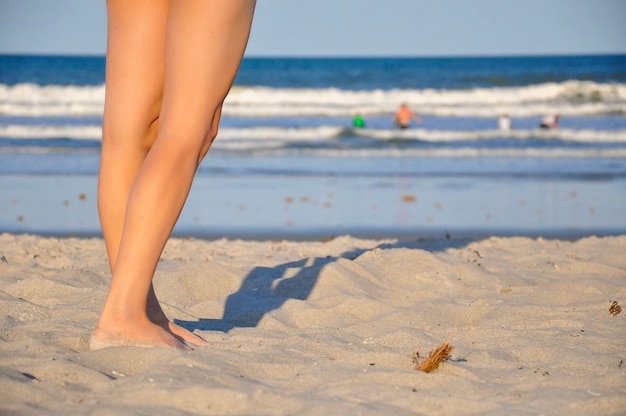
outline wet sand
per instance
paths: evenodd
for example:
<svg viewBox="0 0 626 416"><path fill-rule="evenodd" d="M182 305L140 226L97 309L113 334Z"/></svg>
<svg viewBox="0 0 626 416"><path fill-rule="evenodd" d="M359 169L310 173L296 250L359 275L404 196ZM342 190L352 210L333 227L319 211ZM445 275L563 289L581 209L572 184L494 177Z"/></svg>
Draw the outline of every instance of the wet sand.
<svg viewBox="0 0 626 416"><path fill-rule="evenodd" d="M524 236L570 239L591 235L626 235L626 180L596 182L585 180L518 181L487 179L396 177L319 177L243 175L196 176L191 193L175 229L175 235L182 237L193 236L206 239L219 238L317 240L340 235L368 238L396 237L402 239L459 237ZM49 176L23 175L0 175L0 232L27 233L42 235L101 236L96 205L97 177L85 175Z"/></svg>

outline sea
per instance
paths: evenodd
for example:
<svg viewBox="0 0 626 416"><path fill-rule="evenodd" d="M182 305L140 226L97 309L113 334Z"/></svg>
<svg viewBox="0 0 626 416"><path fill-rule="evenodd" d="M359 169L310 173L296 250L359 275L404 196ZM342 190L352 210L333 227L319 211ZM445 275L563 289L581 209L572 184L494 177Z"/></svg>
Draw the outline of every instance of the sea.
<svg viewBox="0 0 626 416"><path fill-rule="evenodd" d="M245 57L224 107L218 138L197 172L192 191L175 229L175 235L208 238L257 238L322 239L346 234L366 238L441 238L522 235L537 237L577 238L582 236L626 233L626 55L580 56L383 58L331 58ZM0 232L92 236L100 235L96 203L106 58L90 56L0 56ZM393 125L394 112L404 102L424 120L404 130ZM542 117L560 114L559 129L539 129ZM498 118L507 114L513 124L510 130L498 129ZM353 128L352 121L357 114L365 119L365 128Z"/></svg>

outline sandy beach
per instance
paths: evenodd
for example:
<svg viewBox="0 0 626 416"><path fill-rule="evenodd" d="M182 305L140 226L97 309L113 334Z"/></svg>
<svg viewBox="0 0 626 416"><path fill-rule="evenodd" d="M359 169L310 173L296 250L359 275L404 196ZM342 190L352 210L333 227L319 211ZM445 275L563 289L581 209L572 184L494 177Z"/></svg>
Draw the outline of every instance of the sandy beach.
<svg viewBox="0 0 626 416"><path fill-rule="evenodd" d="M194 414L259 415L393 414L462 415L619 415L626 410L626 313L619 308L626 306L626 235L565 241L519 237L409 241L357 239L345 236L322 242L171 239L164 253L155 278L155 287L169 317L207 339L211 344L188 353L157 348L116 347L89 352L87 342L104 300L109 279L103 240L4 234L0 236L0 340L0 413L15 415L58 414L89 415L127 414L190 415ZM451 357L430 374L415 370L415 363L445 341L454 346Z"/></svg>

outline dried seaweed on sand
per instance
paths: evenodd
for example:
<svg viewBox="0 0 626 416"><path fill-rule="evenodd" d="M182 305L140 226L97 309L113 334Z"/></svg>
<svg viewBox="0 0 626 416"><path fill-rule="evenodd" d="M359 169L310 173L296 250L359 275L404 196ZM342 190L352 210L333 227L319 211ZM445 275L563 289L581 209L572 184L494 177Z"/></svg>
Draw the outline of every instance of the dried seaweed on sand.
<svg viewBox="0 0 626 416"><path fill-rule="evenodd" d="M444 343L436 349L430 351L429 355L426 359L422 360L420 359L419 352L415 352L413 359L413 361L416 365L416 369L424 372L428 373L438 368L439 364L440 364L450 357L450 354L455 347L446 343Z"/></svg>
<svg viewBox="0 0 626 416"><path fill-rule="evenodd" d="M617 301L613 301L610 308L609 307L609 312L612 316L616 316L620 314L622 312L622 308L621 307L618 303Z"/></svg>

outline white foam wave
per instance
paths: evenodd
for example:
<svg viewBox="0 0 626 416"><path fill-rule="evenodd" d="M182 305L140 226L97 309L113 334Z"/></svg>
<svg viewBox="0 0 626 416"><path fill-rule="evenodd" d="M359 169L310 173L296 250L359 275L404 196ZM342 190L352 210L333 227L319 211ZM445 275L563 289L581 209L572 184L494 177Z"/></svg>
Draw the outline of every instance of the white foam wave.
<svg viewBox="0 0 626 416"><path fill-rule="evenodd" d="M452 148L411 148L407 149L393 148L368 148L364 149L344 148L284 148L281 143L276 142L262 148L254 148L250 142L217 142L213 145L210 155L219 155L222 151L232 156L232 151L240 150L260 156L295 156L300 155L320 157L347 157L370 158L382 157L405 158L480 158L484 157L539 158L573 158L626 159L626 148L609 149L605 148L585 148L581 149L561 148L476 148L472 147ZM31 146L15 148L0 147L0 153L48 154L60 150ZM93 149L84 149L81 151L93 151Z"/></svg>
<svg viewBox="0 0 626 416"><path fill-rule="evenodd" d="M621 159L626 157L626 148L612 149L600 149L536 148L480 148L467 147L463 148L420 148L402 149L394 148L372 149L318 149L292 150L268 151L265 155L306 154L327 157L386 157L409 158L457 158L505 157L554 158L612 158Z"/></svg>
<svg viewBox="0 0 626 416"><path fill-rule="evenodd" d="M221 140L244 140L249 139L257 141L262 141L275 139L280 140L288 140L301 142L306 141L318 141L337 137L345 129L335 126L324 126L320 127L288 128L273 127L235 128L220 128L218 136ZM65 125L61 126L31 125L17 124L19 125L0 125L0 137L23 139L34 138L41 139L62 138L96 140L101 139L101 125L77 126Z"/></svg>
<svg viewBox="0 0 626 416"><path fill-rule="evenodd" d="M338 126L320 126L318 127L286 128L276 127L263 127L243 128L239 129L235 128L220 128L218 135L219 140L240 139L264 140L273 139L286 140L302 142L307 141L317 141L326 140L338 137L345 129Z"/></svg>
<svg viewBox="0 0 626 416"><path fill-rule="evenodd" d="M626 143L626 130L601 131L597 130L579 130L569 129L547 130L540 129L512 130L504 132L499 130L456 131L416 129L406 130L390 130L358 129L353 132L359 136L384 140L393 140L397 139L416 140L431 142L448 142L469 141L490 140L502 138L509 138L523 140L527 139L560 140L568 142L591 143Z"/></svg>
<svg viewBox="0 0 626 416"><path fill-rule="evenodd" d="M0 83L0 114L12 116L28 116L32 117L43 116L98 116L102 114L104 99L104 85L98 86L58 86L54 85L42 86L34 84L18 84L11 87Z"/></svg>
<svg viewBox="0 0 626 416"><path fill-rule="evenodd" d="M549 83L520 87L480 88L461 90L386 90L350 91L333 88L321 89L276 89L261 87L233 89L225 104L225 113L237 116L263 116L267 117L290 116L351 116L358 112L367 115L393 114L400 102L405 102L422 115L445 116L494 117L504 113L517 117L526 117L557 113L568 116L577 116L607 114L626 114L626 84L604 84L582 81L568 81L561 83Z"/></svg>
<svg viewBox="0 0 626 416"><path fill-rule="evenodd" d="M0 125L0 137L18 139L31 139L35 138L40 139L65 138L80 140L97 140L101 139L101 126L97 125L81 126L40 126L36 125L32 126L28 125Z"/></svg>
<svg viewBox="0 0 626 416"><path fill-rule="evenodd" d="M337 116L351 116L358 112L367 115L392 114L399 102L406 102L418 112L425 115L442 116L493 117L506 113L514 117L525 117L538 116L557 112L566 116L582 116L606 114L626 114L626 84L603 84L585 81L569 81L560 83L549 83L520 87L479 88L462 90L409 89L353 91L335 88L317 89L293 89L258 87L234 87L224 105L224 115L243 117ZM40 86L33 84L21 84L10 86L0 84L0 115L15 116L101 116L103 107L105 86Z"/></svg>
<svg viewBox="0 0 626 416"><path fill-rule="evenodd" d="M626 143L626 130L586 130L564 129L551 130L533 129L521 129L504 132L499 130L433 130L417 128L408 130L388 129L351 129L348 134L382 141L393 140L416 140L437 143L488 140L506 138L524 140L533 139L583 143ZM244 148L245 146L262 147L278 147L287 143L322 142L338 138L346 132L345 128L338 126L321 126L317 127L288 128L274 127L224 128L219 129L217 144L228 142L228 146ZM100 125L76 126L45 126L20 124L0 126L0 138L27 139L42 139L65 138L80 140L101 140L101 129Z"/></svg>

